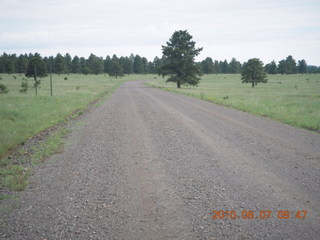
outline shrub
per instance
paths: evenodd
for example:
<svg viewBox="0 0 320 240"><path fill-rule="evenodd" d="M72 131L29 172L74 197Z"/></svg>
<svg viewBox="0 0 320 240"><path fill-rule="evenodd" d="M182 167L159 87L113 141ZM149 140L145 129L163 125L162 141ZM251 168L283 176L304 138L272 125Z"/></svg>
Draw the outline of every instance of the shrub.
<svg viewBox="0 0 320 240"><path fill-rule="evenodd" d="M0 94L5 94L9 92L6 86L5 85L0 83Z"/></svg>
<svg viewBox="0 0 320 240"><path fill-rule="evenodd" d="M64 80L68 80L68 77L64 77Z"/></svg>
<svg viewBox="0 0 320 240"><path fill-rule="evenodd" d="M23 80L21 84L21 90L20 88L19 93L23 93L26 94L29 86L28 85L28 81L27 80Z"/></svg>

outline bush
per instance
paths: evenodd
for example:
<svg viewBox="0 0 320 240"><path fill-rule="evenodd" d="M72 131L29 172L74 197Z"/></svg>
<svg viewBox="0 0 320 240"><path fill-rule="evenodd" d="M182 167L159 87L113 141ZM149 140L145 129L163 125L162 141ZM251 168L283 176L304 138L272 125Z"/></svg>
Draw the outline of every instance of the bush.
<svg viewBox="0 0 320 240"><path fill-rule="evenodd" d="M21 84L21 90L20 88L19 93L23 93L26 94L29 86L28 85L28 81L27 80L23 80Z"/></svg>
<svg viewBox="0 0 320 240"><path fill-rule="evenodd" d="M5 94L9 92L6 86L5 85L0 83L0 94Z"/></svg>
<svg viewBox="0 0 320 240"><path fill-rule="evenodd" d="M68 80L68 77L65 77L64 80Z"/></svg>

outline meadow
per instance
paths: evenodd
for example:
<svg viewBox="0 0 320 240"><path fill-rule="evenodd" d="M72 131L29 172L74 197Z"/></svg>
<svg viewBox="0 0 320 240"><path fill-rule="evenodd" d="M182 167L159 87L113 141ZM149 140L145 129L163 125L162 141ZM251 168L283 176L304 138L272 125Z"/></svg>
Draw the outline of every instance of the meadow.
<svg viewBox="0 0 320 240"><path fill-rule="evenodd" d="M86 108L88 104L102 97L110 95L117 86L126 81L141 79L151 79L150 75L131 75L116 79L111 78L107 75L91 75L69 74L53 75L53 97L50 96L50 77L42 78L37 97L33 87L34 79L28 79L29 88L27 94L19 93L24 75L14 74L0 74L0 83L6 85L9 91L8 94L0 94L0 158L4 156L18 145L23 144L27 139L48 128L64 120L74 114L78 114Z"/></svg>
<svg viewBox="0 0 320 240"><path fill-rule="evenodd" d="M214 74L202 76L198 87L192 86L183 86L178 90L175 83L168 83L163 79L156 79L148 83L151 86L160 88L165 90L183 94L198 98L204 100L228 106L257 115L264 116L298 127L318 131L320 130L320 74L268 75L268 83L259 83L256 87L252 88L250 84L241 84L241 74Z"/></svg>

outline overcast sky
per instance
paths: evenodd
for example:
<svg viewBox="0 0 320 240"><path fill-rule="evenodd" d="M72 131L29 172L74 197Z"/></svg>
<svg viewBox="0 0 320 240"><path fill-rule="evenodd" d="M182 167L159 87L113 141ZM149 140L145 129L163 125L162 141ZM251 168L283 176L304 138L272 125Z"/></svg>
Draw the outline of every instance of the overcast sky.
<svg viewBox="0 0 320 240"><path fill-rule="evenodd" d="M216 60L229 60L234 57L242 62L254 57L260 58L265 64L273 60L279 61L291 55L297 60L305 59L308 64L320 66L320 0L314 0L146 0L0 0L0 51L8 53L21 53L38 52L43 56L69 53L73 55L88 57L90 53L104 57L108 55L128 56L132 53L141 55L151 60L156 56L162 57L161 48L171 36L175 30L188 30L199 47L205 48L197 60L202 60L208 56Z"/></svg>

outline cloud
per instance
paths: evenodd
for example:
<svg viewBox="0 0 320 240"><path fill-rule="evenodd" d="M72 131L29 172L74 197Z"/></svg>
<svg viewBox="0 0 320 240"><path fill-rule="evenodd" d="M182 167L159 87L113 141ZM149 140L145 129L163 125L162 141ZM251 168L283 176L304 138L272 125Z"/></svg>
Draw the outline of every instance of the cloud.
<svg viewBox="0 0 320 240"><path fill-rule="evenodd" d="M320 5L318 1L308 0L303 1L293 0L270 0L266 1L238 0L221 1L217 0L132 0L58 0L54 1L44 0L2 0L1 6L2 12L0 19L0 45L3 51L29 52L41 49L44 52L56 52L71 49L79 51L78 55L91 50L106 53L121 55L126 52L138 53L151 59L153 54L161 55L161 45L165 44L175 30L186 29L192 34L199 47L205 47L200 58L211 57L217 59L231 59L230 56L246 60L248 56L253 56L268 60L271 53L277 58L281 54L296 54L315 64L320 65L320 57L315 56L315 52L320 52Z"/></svg>

